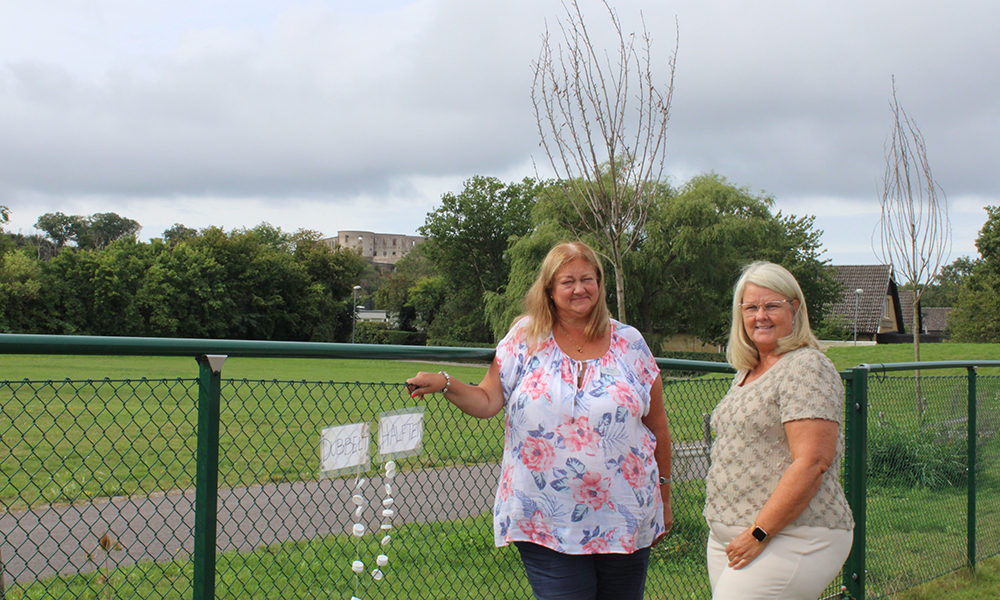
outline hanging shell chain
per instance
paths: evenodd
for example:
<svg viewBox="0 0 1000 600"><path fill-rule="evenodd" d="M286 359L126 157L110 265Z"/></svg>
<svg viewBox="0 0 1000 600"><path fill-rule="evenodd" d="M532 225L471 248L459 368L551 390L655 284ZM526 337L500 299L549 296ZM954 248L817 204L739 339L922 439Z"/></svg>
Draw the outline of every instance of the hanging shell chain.
<svg viewBox="0 0 1000 600"><path fill-rule="evenodd" d="M382 521L380 528L384 533L380 543L382 547L387 547L391 541L392 520L395 515L393 492L393 483L396 472L396 463L390 460L385 463L384 492L382 503ZM364 495L364 489L368 482L364 477L356 480L356 490L352 497L352 501L355 506L354 512L355 520L353 527L353 535L358 538L364 537L366 530L365 525L360 521L367 505ZM386 567L389 561L387 554L383 553L377 556L375 560L376 566L371 572L372 578L376 581L380 581L385 577L381 567ZM359 575L365 571L365 563L361 560L354 560L351 567L353 572ZM356 595L350 600L361 600Z"/></svg>

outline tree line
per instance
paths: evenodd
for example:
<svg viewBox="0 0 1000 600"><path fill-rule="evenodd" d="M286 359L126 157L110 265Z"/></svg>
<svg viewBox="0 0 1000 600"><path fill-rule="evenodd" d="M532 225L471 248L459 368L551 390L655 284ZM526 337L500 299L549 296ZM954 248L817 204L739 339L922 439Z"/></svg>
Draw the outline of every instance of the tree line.
<svg viewBox="0 0 1000 600"><path fill-rule="evenodd" d="M652 344L675 334L687 334L710 344L726 344L734 283L743 265L755 260L770 260L788 267L800 282L809 305L812 326L822 339L850 339L850 329L826 311L842 294L822 254L821 235L812 218L775 213L773 197L732 183L714 172L696 176L679 186L659 185L634 249L624 255L625 302L630 324L640 329ZM399 316L399 328L427 333L432 342L493 343L503 335L522 308L521 301L547 251L558 241L581 238L598 246L584 231L593 226L568 197L572 186L529 179L507 184L485 176L466 181L462 192L445 194L439 207L429 215L420 231L428 239L403 259L373 296L375 305ZM938 278L927 287L922 306L955 307L950 321L955 341L1000 342L1000 210L991 206L977 246L984 259L960 258L942 268ZM611 281L613 266L607 260L608 305L616 315L618 294Z"/></svg>
<svg viewBox="0 0 1000 600"><path fill-rule="evenodd" d="M109 212L82 218L43 214L37 225L46 235L0 234L0 331L10 333L247 339L346 342L356 330L358 343L494 344L521 311L521 301L548 249L557 241L580 238L582 216L567 196L568 186L531 179L507 183L491 177L475 176L457 193L446 193L419 230L427 239L387 272L365 261L356 251L326 246L318 232L302 230L290 234L267 224L228 232L213 226L200 231L177 224L149 243L137 242L138 223ZM782 263L796 275L809 302L811 322L824 338L845 336L842 325L825 317L827 305L839 298L812 219L774 212L774 199L709 172L675 187L660 183L635 247L623 256L625 312L652 344L674 334L688 334L708 343L725 344L728 328L732 285L744 263L762 259ZM957 341L999 342L1000 334L1000 207L987 207L988 219L976 243L982 258L961 258L946 266L924 297L924 306L954 306L950 325ZM356 303L389 311L394 324L353 323ZM609 284L608 304L617 315L618 290ZM0 207L0 226L10 217L6 207Z"/></svg>
<svg viewBox="0 0 1000 600"><path fill-rule="evenodd" d="M214 226L198 231L179 225L166 232L164 238L145 243L135 240L136 227L126 227L113 239L75 234L60 240L4 234L0 267L0 331L11 333L311 341L343 341L350 338L353 285L360 280L367 264L356 252L329 249L316 232L303 230L290 235L266 223L253 228L227 232ZM51 255L38 250L47 244L58 250ZM67 222L86 223L88 219L76 219Z"/></svg>
<svg viewBox="0 0 1000 600"><path fill-rule="evenodd" d="M607 256L608 302L613 314L618 314L618 298L624 298L630 322L653 341L683 332L709 343L723 344L728 333L732 286L742 266L754 260L771 260L787 266L799 278L810 306L811 317L821 328L826 307L840 294L821 256L820 232L814 228L812 217L798 217L773 211L774 198L733 184L716 173L699 175L677 188L658 183L647 216L631 250L622 254L624 294L620 294L614 282L614 268ZM521 302L546 252L558 241L579 238L600 248L586 231L599 228L581 221L593 218L569 197L575 188L560 183L531 180L505 184L492 177L473 177L459 194L446 194L419 231L428 239L403 259L374 297L376 305L398 314L400 328L426 330L432 340L459 340L488 344L502 336L522 309Z"/></svg>

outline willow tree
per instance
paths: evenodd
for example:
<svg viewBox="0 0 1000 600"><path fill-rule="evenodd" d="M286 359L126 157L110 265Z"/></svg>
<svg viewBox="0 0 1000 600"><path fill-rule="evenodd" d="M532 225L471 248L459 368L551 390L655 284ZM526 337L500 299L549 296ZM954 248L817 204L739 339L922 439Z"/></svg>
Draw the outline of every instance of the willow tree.
<svg viewBox="0 0 1000 600"><path fill-rule="evenodd" d="M576 236L589 238L613 266L619 320L626 321L623 257L635 248L642 235L649 212L661 187L667 128L673 91L677 44L667 60L668 76L663 87L653 82L651 38L643 20L641 34L625 34L618 16L607 1L603 2L615 34L614 51L599 50L592 38L577 0L566 5L566 20L559 22L564 44L554 44L546 29L539 58L535 64L532 97L541 144L558 179L579 217L566 222Z"/></svg>

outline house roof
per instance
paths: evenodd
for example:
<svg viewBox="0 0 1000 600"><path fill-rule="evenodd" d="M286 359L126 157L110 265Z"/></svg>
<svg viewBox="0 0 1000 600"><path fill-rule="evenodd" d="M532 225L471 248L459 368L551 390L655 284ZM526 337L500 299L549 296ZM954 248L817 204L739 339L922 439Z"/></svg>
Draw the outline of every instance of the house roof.
<svg viewBox="0 0 1000 600"><path fill-rule="evenodd" d="M893 296L896 292L896 287L892 275L891 267L887 265L831 265L834 280L841 285L841 298L827 307L829 314L838 316L852 329L856 319L858 333L875 334L879 332L887 293ZM861 289L860 295L855 291Z"/></svg>
<svg viewBox="0 0 1000 600"><path fill-rule="evenodd" d="M947 318L952 308L928 307L921 306L923 332L944 332L947 328ZM900 289L899 294L904 321L906 325L912 328L913 308L912 303L914 294L912 290Z"/></svg>
<svg viewBox="0 0 1000 600"><path fill-rule="evenodd" d="M942 332L948 330L947 322L950 313L953 309L949 307L925 307L921 309L924 330L928 332Z"/></svg>
<svg viewBox="0 0 1000 600"><path fill-rule="evenodd" d="M903 318L906 325L912 328L913 324L913 306L914 292L910 289L900 289L898 290Z"/></svg>

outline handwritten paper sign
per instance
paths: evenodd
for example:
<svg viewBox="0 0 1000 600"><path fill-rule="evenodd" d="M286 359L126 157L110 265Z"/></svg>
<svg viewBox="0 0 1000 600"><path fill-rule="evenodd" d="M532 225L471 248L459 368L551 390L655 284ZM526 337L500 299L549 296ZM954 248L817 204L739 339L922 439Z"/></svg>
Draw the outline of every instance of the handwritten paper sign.
<svg viewBox="0 0 1000 600"><path fill-rule="evenodd" d="M424 407L420 406L382 413L379 421L378 430L379 453L384 460L388 460L402 457L420 455L422 447Z"/></svg>
<svg viewBox="0 0 1000 600"><path fill-rule="evenodd" d="M370 460L369 454L370 442L370 423L356 423L322 429L320 446L321 460L320 470L327 476L335 476L345 471L359 467L366 471Z"/></svg>

